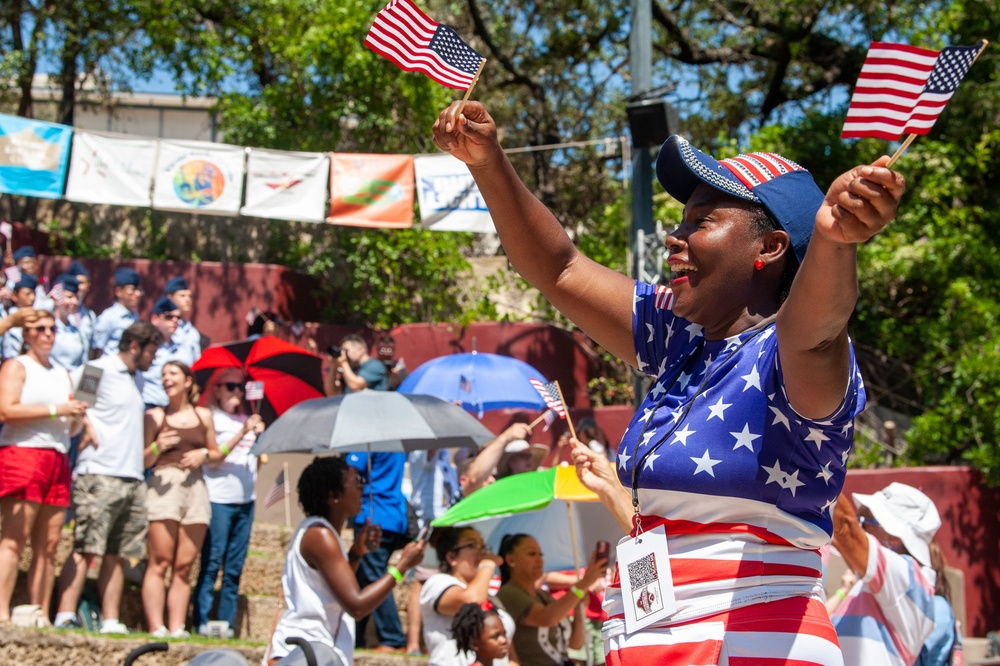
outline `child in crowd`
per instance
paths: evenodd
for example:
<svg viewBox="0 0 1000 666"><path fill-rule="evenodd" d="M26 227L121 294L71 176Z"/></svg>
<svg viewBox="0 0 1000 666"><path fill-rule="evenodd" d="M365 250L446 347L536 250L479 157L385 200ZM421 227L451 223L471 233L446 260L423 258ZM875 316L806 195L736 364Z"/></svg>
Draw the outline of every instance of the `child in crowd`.
<svg viewBox="0 0 1000 666"><path fill-rule="evenodd" d="M474 652L476 659L472 666L492 666L494 660L506 657L509 651L509 644L505 629L496 607L488 600L480 604L472 603L464 604L456 614L452 623L451 630L460 653Z"/></svg>

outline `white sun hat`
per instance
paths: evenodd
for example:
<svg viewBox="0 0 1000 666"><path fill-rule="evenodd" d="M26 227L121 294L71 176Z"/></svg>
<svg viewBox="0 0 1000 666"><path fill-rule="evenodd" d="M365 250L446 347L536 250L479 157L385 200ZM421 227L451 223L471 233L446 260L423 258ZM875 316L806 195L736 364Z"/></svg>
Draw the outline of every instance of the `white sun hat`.
<svg viewBox="0 0 1000 666"><path fill-rule="evenodd" d="M924 566L931 566L929 547L930 542L941 525L940 516L932 500L920 490L905 484L895 482L871 495L853 493L852 497L856 503L867 508L875 520L887 533L900 539L909 553Z"/></svg>

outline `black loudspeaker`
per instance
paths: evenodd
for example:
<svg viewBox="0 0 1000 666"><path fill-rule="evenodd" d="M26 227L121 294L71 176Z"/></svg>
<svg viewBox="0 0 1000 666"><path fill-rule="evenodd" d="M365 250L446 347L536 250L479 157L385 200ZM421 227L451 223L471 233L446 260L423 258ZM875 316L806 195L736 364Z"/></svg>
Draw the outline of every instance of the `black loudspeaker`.
<svg viewBox="0 0 1000 666"><path fill-rule="evenodd" d="M679 122L677 111L663 99L649 99L630 102L627 107L627 115L632 138L632 145L637 148L656 147L660 146L669 136L678 132Z"/></svg>

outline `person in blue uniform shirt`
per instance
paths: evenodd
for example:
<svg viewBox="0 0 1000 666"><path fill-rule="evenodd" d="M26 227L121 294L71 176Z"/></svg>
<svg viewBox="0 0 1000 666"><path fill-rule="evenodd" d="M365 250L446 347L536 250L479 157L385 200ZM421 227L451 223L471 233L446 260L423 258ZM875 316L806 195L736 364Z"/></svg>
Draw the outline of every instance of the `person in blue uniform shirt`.
<svg viewBox="0 0 1000 666"><path fill-rule="evenodd" d="M197 359L192 354L192 349L173 338L177 329L180 316L179 306L166 296L161 296L154 305L150 320L163 336L164 340L159 347L152 363L142 374L143 378L142 396L147 410L153 407L165 407L169 401L161 383L164 364L170 361L180 361L190 366Z"/></svg>
<svg viewBox="0 0 1000 666"><path fill-rule="evenodd" d="M192 323L193 295L188 283L184 277L176 276L167 281L164 292L179 308L181 317L173 337L177 343L190 347L193 356L196 360L202 353L202 336Z"/></svg>
<svg viewBox="0 0 1000 666"><path fill-rule="evenodd" d="M116 270L114 281L114 293L116 302L100 314L96 321L93 337L93 349L101 353L110 355L117 353L122 332L139 319L137 312L143 293L138 273L131 268L123 267Z"/></svg>
<svg viewBox="0 0 1000 666"><path fill-rule="evenodd" d="M91 282L89 273L79 260L74 260L66 270L66 274L75 277L78 283L78 291L79 309L77 315L70 315L70 320L81 329L86 339L92 342L97 316L86 304L86 300L90 292Z"/></svg>
<svg viewBox="0 0 1000 666"><path fill-rule="evenodd" d="M79 309L79 283L73 275L63 274L56 278L53 292L62 291L55 300L56 327L56 336L50 358L51 362L71 372L89 361L91 342L80 326Z"/></svg>
<svg viewBox="0 0 1000 666"><path fill-rule="evenodd" d="M13 256L15 264L21 272L22 276L27 275L33 276L37 281L35 286L36 296L33 307L36 309L41 309L53 311L54 305L52 299L48 297L43 279L39 274L39 266L36 254L32 246L23 246L14 251Z"/></svg>
<svg viewBox="0 0 1000 666"><path fill-rule="evenodd" d="M36 297L37 280L33 275L22 273L20 280L15 284L12 293L12 306L8 312L12 314L22 308L33 308ZM23 345L23 335L21 327L15 327L10 329L4 334L2 348L3 359L13 358L21 354L21 349Z"/></svg>

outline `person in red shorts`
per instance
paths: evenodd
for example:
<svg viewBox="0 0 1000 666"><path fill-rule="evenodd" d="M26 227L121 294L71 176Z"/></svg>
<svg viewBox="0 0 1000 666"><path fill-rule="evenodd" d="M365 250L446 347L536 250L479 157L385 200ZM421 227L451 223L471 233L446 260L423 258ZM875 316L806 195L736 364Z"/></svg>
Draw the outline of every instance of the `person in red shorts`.
<svg viewBox="0 0 1000 666"><path fill-rule="evenodd" d="M0 624L10 620L10 603L17 575L17 563L27 541L31 540L33 556L29 571L29 602L41 607L43 615L47 618L54 580L54 558L66 509L70 504L70 467L67 454L71 435L81 431L86 404L72 398L71 380L66 370L51 363L49 357L55 338L55 321L51 312L37 310L37 318L23 326L24 340L27 352L5 362L0 371L0 420L5 424L0 433Z"/></svg>

